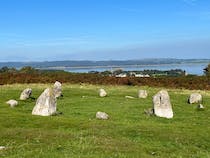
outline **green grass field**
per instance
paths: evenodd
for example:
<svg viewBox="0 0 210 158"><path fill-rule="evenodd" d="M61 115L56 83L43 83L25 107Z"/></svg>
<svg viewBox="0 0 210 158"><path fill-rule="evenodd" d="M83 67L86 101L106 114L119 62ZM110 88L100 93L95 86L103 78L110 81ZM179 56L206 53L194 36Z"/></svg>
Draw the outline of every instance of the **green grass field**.
<svg viewBox="0 0 210 158"><path fill-rule="evenodd" d="M30 115L35 104L34 100L19 101L19 105L14 108L10 108L5 102L10 99L18 99L22 90L28 87L33 89L33 97L37 98L45 88L51 85L39 84L35 84L25 85L8 85L0 87L0 146L6 146L6 150L0 150L0 157L23 158L27 157L32 158L43 158L47 157L52 158L60 157L65 158L77 158L81 157L92 158L92 157L99 158L142 158L156 157L169 158L185 158L189 157L200 158L210 158L210 91L199 91L203 96L203 103L205 110L199 112L196 108L197 105L187 105L187 99L189 94L196 91L172 89L168 89L173 107L174 115L174 119L167 119L144 115L144 109L152 108L152 96L162 88L122 86L67 85L63 85L63 91L64 97L57 101L57 110L64 113L61 115L48 117L34 116ZM148 90L149 95L147 99L125 99L126 95L137 97L137 92L139 88ZM109 114L110 120L98 120L94 117L97 111L103 111ZM109 96L105 98L98 97L98 88L105 88Z"/></svg>

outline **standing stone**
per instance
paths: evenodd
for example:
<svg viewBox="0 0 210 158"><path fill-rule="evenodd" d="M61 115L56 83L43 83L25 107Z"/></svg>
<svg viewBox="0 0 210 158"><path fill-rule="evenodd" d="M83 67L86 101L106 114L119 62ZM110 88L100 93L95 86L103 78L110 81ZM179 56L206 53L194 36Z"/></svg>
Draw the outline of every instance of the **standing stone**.
<svg viewBox="0 0 210 158"><path fill-rule="evenodd" d="M107 94L105 90L104 89L100 89L99 91L99 95L100 97L104 97L108 95Z"/></svg>
<svg viewBox="0 0 210 158"><path fill-rule="evenodd" d="M30 88L26 88L28 89L23 90L20 96L20 100L26 100L30 97L32 93L32 89Z"/></svg>
<svg viewBox="0 0 210 158"><path fill-rule="evenodd" d="M7 101L6 103L10 105L10 107L14 107L18 105L18 102L17 101L12 99L12 100Z"/></svg>
<svg viewBox="0 0 210 158"><path fill-rule="evenodd" d="M161 117L169 118L173 118L173 113L172 106L170 100L170 98L167 91L165 90L161 90L161 91L157 93L157 94L153 96L153 100L154 112L155 115Z"/></svg>
<svg viewBox="0 0 210 158"><path fill-rule="evenodd" d="M99 119L107 120L109 118L108 114L104 113L106 112L100 112L100 111L96 113L96 118Z"/></svg>
<svg viewBox="0 0 210 158"><path fill-rule="evenodd" d="M138 93L138 98L147 98L148 95L146 90L139 90Z"/></svg>
<svg viewBox="0 0 210 158"><path fill-rule="evenodd" d="M48 116L52 115L56 113L56 100L54 92L51 88L47 88L39 97L37 100L35 107L33 108L32 115Z"/></svg>
<svg viewBox="0 0 210 158"><path fill-rule="evenodd" d="M54 84L54 89L55 97L57 98L61 96L62 96L62 84L60 82L56 81Z"/></svg>
<svg viewBox="0 0 210 158"><path fill-rule="evenodd" d="M202 100L202 98L201 94L197 93L193 93L189 96L188 100L188 103L191 104L196 103L200 103Z"/></svg>

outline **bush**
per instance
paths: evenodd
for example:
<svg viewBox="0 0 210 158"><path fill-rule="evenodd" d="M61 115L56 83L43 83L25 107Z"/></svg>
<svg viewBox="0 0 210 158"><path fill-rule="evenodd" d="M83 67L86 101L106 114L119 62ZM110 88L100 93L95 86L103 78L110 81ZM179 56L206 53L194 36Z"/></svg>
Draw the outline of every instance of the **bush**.
<svg viewBox="0 0 210 158"><path fill-rule="evenodd" d="M210 64L208 64L208 65L204 70L204 74L208 77L210 77Z"/></svg>
<svg viewBox="0 0 210 158"><path fill-rule="evenodd" d="M197 89L203 89L210 90L210 81L209 77L203 76L193 76L193 75L177 77L168 77L164 76L155 78L156 77L139 78L131 77L119 78L112 76L105 76L102 74L98 74L76 73L72 73L63 71L45 70L37 70L33 68L29 67L24 67L18 71L18 70L5 67L1 69L0 78L0 85L6 84L21 83L53 83L57 80L63 83L71 83L75 84L80 83L97 84L112 85L127 85L133 86L135 85L140 86L163 87L170 88L174 88ZM205 70L207 76L210 76L210 64Z"/></svg>

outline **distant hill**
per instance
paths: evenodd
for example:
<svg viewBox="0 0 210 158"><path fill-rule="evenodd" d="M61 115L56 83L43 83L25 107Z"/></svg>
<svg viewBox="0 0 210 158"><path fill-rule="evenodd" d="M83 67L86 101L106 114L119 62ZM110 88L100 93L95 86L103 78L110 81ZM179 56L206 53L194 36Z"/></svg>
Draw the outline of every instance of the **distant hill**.
<svg viewBox="0 0 210 158"><path fill-rule="evenodd" d="M99 61L90 61L86 60L80 61L57 61L53 61L33 62L0 62L0 67L5 67L3 66L19 68L26 66L30 66L36 68L42 68L61 67L85 67L104 66L117 66L136 65L150 65L169 64L186 64L206 63L210 63L210 59L165 59L159 58L157 59L149 59L129 60L119 60Z"/></svg>

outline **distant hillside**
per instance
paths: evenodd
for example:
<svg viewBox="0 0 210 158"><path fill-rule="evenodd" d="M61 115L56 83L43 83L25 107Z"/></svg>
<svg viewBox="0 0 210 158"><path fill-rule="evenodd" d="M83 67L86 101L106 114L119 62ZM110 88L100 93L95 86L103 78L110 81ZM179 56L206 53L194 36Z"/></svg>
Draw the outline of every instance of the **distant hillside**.
<svg viewBox="0 0 210 158"><path fill-rule="evenodd" d="M113 66L132 65L150 65L169 64L174 64L201 63L210 63L210 59L141 59L139 60L124 60L122 61L118 60L100 61L90 61L86 60L82 61L52 61L34 62L0 62L0 67L5 67L3 66L19 68L26 66L30 66L36 68L41 68L60 67L82 67L101 66Z"/></svg>

